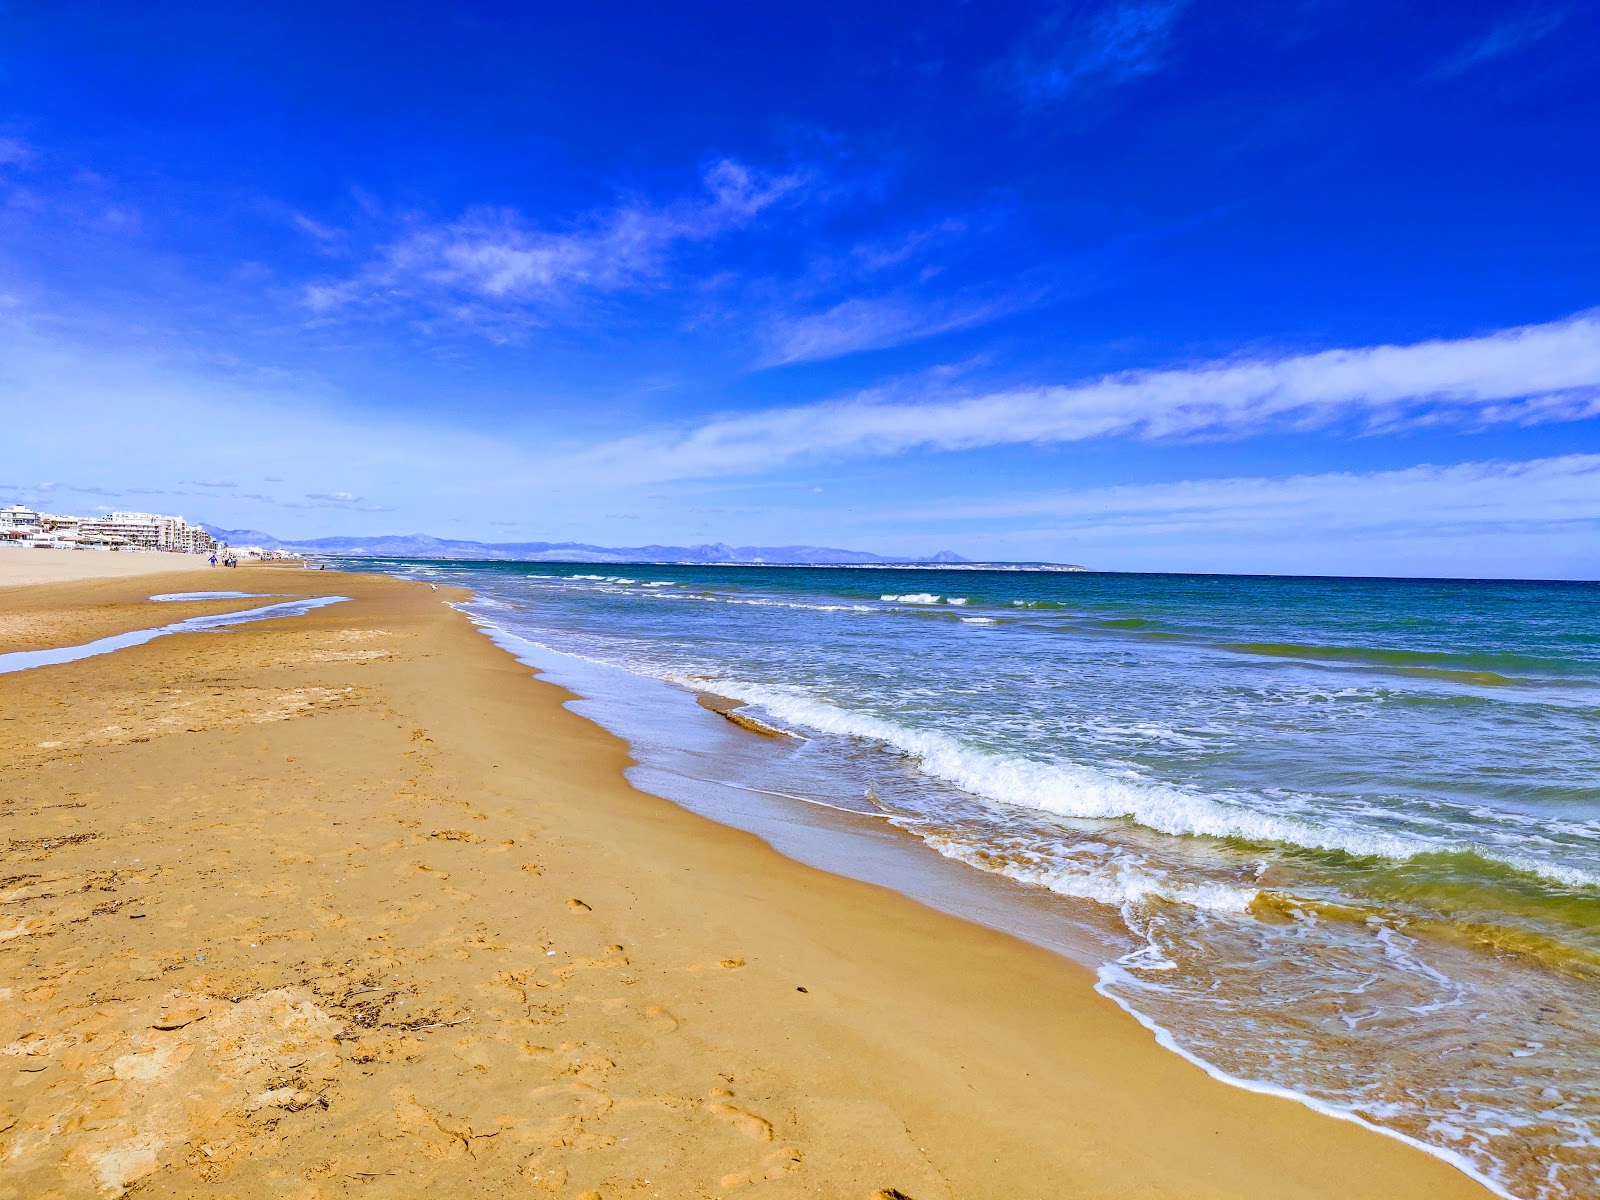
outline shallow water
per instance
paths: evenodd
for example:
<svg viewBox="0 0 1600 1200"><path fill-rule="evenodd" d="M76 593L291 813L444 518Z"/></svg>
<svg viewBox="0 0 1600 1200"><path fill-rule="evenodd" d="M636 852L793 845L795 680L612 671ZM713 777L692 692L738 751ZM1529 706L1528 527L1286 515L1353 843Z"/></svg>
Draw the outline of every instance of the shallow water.
<svg viewBox="0 0 1600 1200"><path fill-rule="evenodd" d="M0 654L0 674L63 664L144 644L171 634L216 631L255 621L300 615L326 605L347 601L349 597L326 596L287 601L232 613L199 616L162 626L115 635L79 645ZM150 597L151 600L217 598L216 594Z"/></svg>
<svg viewBox="0 0 1600 1200"><path fill-rule="evenodd" d="M185 602L240 598L265 598L267 594L251 593L236 591L198 591L160 594L149 596L148 601L161 603L170 602Z"/></svg>
<svg viewBox="0 0 1600 1200"><path fill-rule="evenodd" d="M1016 882L1098 929L1113 917L1122 940L1105 951L1100 988L1216 1073L1293 1093L1421 1142L1519 1197L1600 1194L1600 590L1596 585L1141 576L1009 572L392 563L386 569L446 577L479 593L478 617L566 655L748 702L759 719L804 736L696 764L723 782L826 804L886 821L951 860ZM639 756L665 770L666 747Z"/></svg>

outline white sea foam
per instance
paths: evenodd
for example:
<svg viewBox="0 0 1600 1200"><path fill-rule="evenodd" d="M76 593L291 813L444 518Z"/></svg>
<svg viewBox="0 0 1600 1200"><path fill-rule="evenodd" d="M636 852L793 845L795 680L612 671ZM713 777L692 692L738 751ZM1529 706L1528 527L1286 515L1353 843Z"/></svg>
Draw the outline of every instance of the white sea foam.
<svg viewBox="0 0 1600 1200"><path fill-rule="evenodd" d="M894 602L907 604L930 605L937 604L941 596L931 593L912 593L903 595L885 594L879 596L882 602Z"/></svg>
<svg viewBox="0 0 1600 1200"><path fill-rule="evenodd" d="M755 703L784 723L841 736L869 738L917 759L921 770L994 802L1069 816L1128 818L1165 833L1239 837L1397 857L1470 847L1456 833L1460 827L1443 813L1434 837L1424 815L1413 814L1424 832L1401 834L1371 828L1382 808L1322 807L1315 797L1210 794L1150 782L1133 774L983 751L939 730L921 729L826 703L794 689L699 678L689 685ZM1183 905L1183 919L1220 929L1233 929L1260 891L1245 884L1194 879L1106 846L1040 844L1033 854L1027 841L993 847L985 840L967 840L959 820L951 830L917 829L917 818L890 816L948 858L1050 890L1117 908L1127 917L1172 912L1164 904ZM1103 969L1099 989L1151 1030L1159 1043L1227 1083L1291 1100L1407 1142L1458 1167L1502 1197L1512 1194L1493 1177L1482 1133L1505 1134L1511 1113L1485 1110L1447 1128L1428 1126L1429 1144L1376 1122L1415 1116L1413 1106L1353 1101L1342 1092L1307 1095L1294 1071L1280 1075L1218 1054L1237 1074L1207 1059L1210 1044L1180 1016L1171 1017L1172 1031L1151 1014L1170 1011L1156 997L1187 969L1177 948L1168 954L1154 942ZM673 681L675 672L664 664L621 663L603 650L599 658L544 646L558 654ZM1389 943L1379 931L1382 955L1400 971L1430 973L1426 965L1410 962L1405 945ZM1295 814L1258 810L1280 802L1304 805ZM1236 1021L1234 1036L1248 1042L1251 1033ZM1513 864L1551 877L1549 866ZM1129 923L1136 935L1147 921Z"/></svg>
<svg viewBox="0 0 1600 1200"><path fill-rule="evenodd" d="M1214 912L1245 913L1259 895L1259 889L1218 882L1187 883L1154 873L1148 867L1124 856L1109 858L1096 856L1085 861L1068 855L1050 860L998 856L943 834L921 835L924 842L944 856L1017 881L1046 888L1055 893L1093 901L1115 907L1157 899ZM894 821L913 832L918 832L910 822Z"/></svg>
<svg viewBox="0 0 1600 1200"><path fill-rule="evenodd" d="M988 625L997 623L994 618L982 617L960 617L961 623L980 625Z"/></svg>
<svg viewBox="0 0 1600 1200"><path fill-rule="evenodd" d="M1501 1183L1463 1153L1435 1143L1426 1142L1391 1127L1377 1123L1352 1109L1284 1086L1231 1074L1188 1048L1170 1031L1118 993L1118 985L1141 991L1150 986L1134 974L1133 969L1161 969L1161 952L1153 944L1100 967L1096 990L1116 1004L1148 1030L1162 1047L1180 1056L1219 1081L1248 1091L1295 1101L1322 1114L1351 1122L1400 1141L1449 1163L1504 1200L1518 1200Z"/></svg>
<svg viewBox="0 0 1600 1200"><path fill-rule="evenodd" d="M1345 825L1256 809L1225 795L1209 794L1070 763L1053 763L981 751L939 731L914 729L870 715L853 712L784 689L736 681L720 681L716 686L719 693L762 706L782 723L797 723L826 734L873 739L916 759L922 772L986 799L1072 818L1131 819L1147 828L1169 835L1226 838L1402 860L1431 853L1468 851L1494 859L1517 870L1577 886L1600 886L1600 875L1475 843Z"/></svg>
<svg viewBox="0 0 1600 1200"><path fill-rule="evenodd" d="M802 602L719 596L697 596L693 598L740 606L781 608L821 612L847 612L878 613L883 610L871 605L864 604L810 603ZM667 594L674 598L687 598L677 594Z"/></svg>

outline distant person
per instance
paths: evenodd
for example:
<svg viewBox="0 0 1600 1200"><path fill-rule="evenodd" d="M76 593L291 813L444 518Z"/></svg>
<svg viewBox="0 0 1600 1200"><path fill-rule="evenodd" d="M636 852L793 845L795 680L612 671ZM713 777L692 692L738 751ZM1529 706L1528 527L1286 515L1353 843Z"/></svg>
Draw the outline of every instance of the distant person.
<svg viewBox="0 0 1600 1200"><path fill-rule="evenodd" d="M210 567L215 568L218 563L218 559L215 553L212 553L209 558L209 563Z"/></svg>

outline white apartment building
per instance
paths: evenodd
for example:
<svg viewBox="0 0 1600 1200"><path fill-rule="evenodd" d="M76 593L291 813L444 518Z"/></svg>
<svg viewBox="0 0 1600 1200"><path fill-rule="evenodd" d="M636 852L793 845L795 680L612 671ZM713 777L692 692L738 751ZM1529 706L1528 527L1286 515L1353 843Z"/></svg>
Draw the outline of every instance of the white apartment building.
<svg viewBox="0 0 1600 1200"><path fill-rule="evenodd" d="M20 503L0 508L0 542L60 548L74 546L123 548L207 554L217 549L217 542L202 528L190 525L183 517L132 511L115 511L105 516L87 518L39 513Z"/></svg>
<svg viewBox="0 0 1600 1200"><path fill-rule="evenodd" d="M41 525L41 518L39 513L19 503L0 509L0 530L14 530L37 531Z"/></svg>
<svg viewBox="0 0 1600 1200"><path fill-rule="evenodd" d="M203 529L188 524L183 517L130 511L115 511L104 517L80 520L77 531L80 544L208 554L217 544Z"/></svg>

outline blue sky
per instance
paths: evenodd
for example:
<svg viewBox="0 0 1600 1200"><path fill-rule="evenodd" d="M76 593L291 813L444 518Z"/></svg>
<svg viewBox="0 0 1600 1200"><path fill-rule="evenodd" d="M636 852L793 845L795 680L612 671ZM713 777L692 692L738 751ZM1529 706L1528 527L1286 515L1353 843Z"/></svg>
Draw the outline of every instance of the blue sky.
<svg viewBox="0 0 1600 1200"><path fill-rule="evenodd" d="M498 540L839 545L895 552L1077 561L1105 568L1600 577L1600 76L1592 68L1600 17L1589 3L1215 2L644 5L336 4L267 5L0 3L0 495L64 512L137 506L286 535L409 532Z"/></svg>

